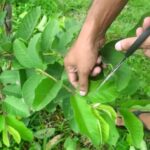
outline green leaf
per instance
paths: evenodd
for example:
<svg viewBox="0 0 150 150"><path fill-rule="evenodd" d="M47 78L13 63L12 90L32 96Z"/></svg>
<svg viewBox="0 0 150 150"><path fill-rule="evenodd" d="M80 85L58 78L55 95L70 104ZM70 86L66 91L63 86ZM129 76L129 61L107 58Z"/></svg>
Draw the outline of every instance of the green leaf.
<svg viewBox="0 0 150 150"><path fill-rule="evenodd" d="M77 150L77 138L71 139L73 138L68 137L65 141L64 145L64 149L67 150Z"/></svg>
<svg viewBox="0 0 150 150"><path fill-rule="evenodd" d="M119 134L116 127L115 120L110 117L107 113L105 113L101 114L101 115L107 123L108 124L110 129L109 134L109 136L107 142L110 146L111 145L116 146L116 144L119 138Z"/></svg>
<svg viewBox="0 0 150 150"><path fill-rule="evenodd" d="M13 44L13 46L14 54L16 58L22 66L26 67L27 68L32 68L33 67L32 63L32 59L30 59L30 57L27 52L27 48L23 42L21 40L17 39L16 39Z"/></svg>
<svg viewBox="0 0 150 150"><path fill-rule="evenodd" d="M0 115L0 133L3 129L4 131L5 125L5 120L4 116Z"/></svg>
<svg viewBox="0 0 150 150"><path fill-rule="evenodd" d="M10 143L8 135L7 128L5 128L2 132L2 139L4 144L8 147L10 147Z"/></svg>
<svg viewBox="0 0 150 150"><path fill-rule="evenodd" d="M27 53L32 61L32 65L37 68L43 68L43 64L42 59L39 54L40 49L40 45L39 40L41 38L41 34L35 34L31 39L28 46L27 51Z"/></svg>
<svg viewBox="0 0 150 150"><path fill-rule="evenodd" d="M53 136L55 132L55 128L45 128L47 129L42 129L37 131L37 132L34 133L34 136L39 139L49 138Z"/></svg>
<svg viewBox="0 0 150 150"><path fill-rule="evenodd" d="M48 23L42 34L42 43L41 43L43 50L50 50L52 45L52 43L54 40L56 35L58 34L59 30L59 24L57 19L53 18L51 18Z"/></svg>
<svg viewBox="0 0 150 150"><path fill-rule="evenodd" d="M40 17L41 13L41 8L39 7L35 7L37 8L33 8L23 19L21 23L18 28L17 32L16 33L16 38L21 38L25 40L28 40L32 34L34 30L34 29L36 26Z"/></svg>
<svg viewBox="0 0 150 150"><path fill-rule="evenodd" d="M19 72L14 70L8 70L10 71L5 71L0 74L0 82L2 82L4 84L15 84L19 85L20 83Z"/></svg>
<svg viewBox="0 0 150 150"><path fill-rule="evenodd" d="M116 119L116 115L117 116L115 111L111 106L107 105L100 104L98 108L97 109L106 113L108 114L106 115L110 115L108 116L114 120Z"/></svg>
<svg viewBox="0 0 150 150"><path fill-rule="evenodd" d="M139 82L139 78L137 76L133 75L133 72L132 75L128 85L121 91L121 95L126 95L124 96L128 95L132 95L138 90L140 86Z"/></svg>
<svg viewBox="0 0 150 150"><path fill-rule="evenodd" d="M144 111L149 112L150 112L150 104L149 104L145 106L135 105L130 108L137 111L138 110L144 112Z"/></svg>
<svg viewBox="0 0 150 150"><path fill-rule="evenodd" d="M112 41L107 44L103 47L101 51L103 58L104 62L108 64L111 64L114 68L116 64L117 64L123 59L124 55L125 54L116 51L114 47L116 47L113 45L115 45L117 41L115 40L116 41ZM125 64L122 64L121 68L119 68L114 75L115 79L116 86L118 91L120 92L121 91L127 87L131 79L132 71L130 67L128 66L126 62L123 63Z"/></svg>
<svg viewBox="0 0 150 150"><path fill-rule="evenodd" d="M42 80L40 84L38 86L35 91L35 97L33 103L33 109L37 111L41 110L42 109L54 99L57 95L62 86L62 82L60 81L56 82L49 78L45 78L47 79Z"/></svg>
<svg viewBox="0 0 150 150"><path fill-rule="evenodd" d="M141 143L143 139L144 134L143 131L143 127L142 122L135 117L133 113L132 113L127 110L123 109L121 110L120 111L120 112L123 117L125 124L125 125L128 130L131 137L132 143L135 147L140 148Z"/></svg>
<svg viewBox="0 0 150 150"><path fill-rule="evenodd" d="M32 141L33 139L33 134L31 130L26 127L24 123L16 119L14 116L9 115L7 116L6 117L6 123L11 126L18 131L22 139L26 141Z"/></svg>
<svg viewBox="0 0 150 150"><path fill-rule="evenodd" d="M148 106L150 102L148 101L150 100L135 100L129 99L131 100L121 101L120 107L123 108L131 109L133 107L137 105L145 107L147 104Z"/></svg>
<svg viewBox="0 0 150 150"><path fill-rule="evenodd" d="M4 101L4 108L7 113L10 114L17 116L24 117L28 117L30 114L28 107L24 101L24 99L19 98L21 99L12 96L8 96Z"/></svg>
<svg viewBox="0 0 150 150"><path fill-rule="evenodd" d="M109 83L109 81L102 86L98 91L97 88L100 84L102 82L98 81L93 81L91 82L90 83L89 92L85 98L86 98L92 102L95 103L106 103L114 101L118 96L119 95L117 91L115 85L114 87L114 83L110 81Z"/></svg>
<svg viewBox="0 0 150 150"><path fill-rule="evenodd" d="M35 90L41 81L42 81L43 78L44 77L39 74L34 74L28 78L28 81L27 79L23 86L22 91L23 97L26 103L29 107L31 107L34 100L35 94Z"/></svg>
<svg viewBox="0 0 150 150"><path fill-rule="evenodd" d="M38 30L42 32L43 32L43 31L45 27L46 22L47 24L47 16L44 15L41 20L37 27Z"/></svg>
<svg viewBox="0 0 150 150"><path fill-rule="evenodd" d="M100 124L102 135L102 139L103 143L107 142L109 138L110 127L109 127L108 123L104 120L102 116L99 115L98 117Z"/></svg>
<svg viewBox="0 0 150 150"><path fill-rule="evenodd" d="M115 81L117 89L119 92L123 90L129 85L130 86L129 82L134 79L131 79L132 75L132 72L130 68L127 64L124 65L122 65L121 68L118 68L120 69L116 72L114 76L115 76Z"/></svg>
<svg viewBox="0 0 150 150"><path fill-rule="evenodd" d="M84 98L77 95L73 97L71 97L71 103L73 110L75 119L78 125L79 129L82 134L87 136L87 137L91 139L91 140L94 145L98 145L102 143L102 139L101 130L99 123L99 120L97 118L94 114L90 106L89 106Z"/></svg>
<svg viewBox="0 0 150 150"><path fill-rule="evenodd" d="M108 43L105 45L104 46L101 50L102 57L104 62L107 64L112 64L113 66L120 62L121 60L124 56L125 55L121 52L116 51L115 49L115 45L118 40L114 40L116 41L112 41Z"/></svg>
<svg viewBox="0 0 150 150"><path fill-rule="evenodd" d="M18 145L21 141L21 139L20 135L17 130L10 126L7 126L7 129L8 131L13 137L17 144L18 142Z"/></svg>
<svg viewBox="0 0 150 150"><path fill-rule="evenodd" d="M44 66L41 57L40 59L39 50L39 45L38 41L39 43L40 34L36 34L36 35L32 37L29 43L28 49L25 45L21 40L17 39L14 42L13 47L15 56L21 65L27 68L42 68L40 69L44 68Z"/></svg>
<svg viewBox="0 0 150 150"><path fill-rule="evenodd" d="M2 89L2 93L8 96L12 96L20 98L22 97L21 88L21 86L19 85L13 84L11 85L7 85Z"/></svg>

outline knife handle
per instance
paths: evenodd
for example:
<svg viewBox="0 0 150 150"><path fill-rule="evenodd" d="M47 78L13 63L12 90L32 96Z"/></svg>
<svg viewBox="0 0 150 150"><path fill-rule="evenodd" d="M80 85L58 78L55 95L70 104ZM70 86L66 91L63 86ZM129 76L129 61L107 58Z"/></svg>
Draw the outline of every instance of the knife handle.
<svg viewBox="0 0 150 150"><path fill-rule="evenodd" d="M142 44L148 37L150 34L150 27L148 27L137 39L131 46L127 51L125 54L125 57L128 57L132 55Z"/></svg>

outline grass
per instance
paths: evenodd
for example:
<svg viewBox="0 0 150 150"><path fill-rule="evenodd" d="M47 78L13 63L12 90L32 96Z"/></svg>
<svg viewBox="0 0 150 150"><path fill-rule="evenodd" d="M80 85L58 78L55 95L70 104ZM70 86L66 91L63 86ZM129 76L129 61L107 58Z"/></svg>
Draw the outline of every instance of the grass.
<svg viewBox="0 0 150 150"><path fill-rule="evenodd" d="M130 0L126 6L121 13L114 22L108 31L108 39L112 39L116 38L125 37L129 30L131 30L138 22L142 16L144 14L148 12L150 12L149 9L150 5L149 0Z"/></svg>

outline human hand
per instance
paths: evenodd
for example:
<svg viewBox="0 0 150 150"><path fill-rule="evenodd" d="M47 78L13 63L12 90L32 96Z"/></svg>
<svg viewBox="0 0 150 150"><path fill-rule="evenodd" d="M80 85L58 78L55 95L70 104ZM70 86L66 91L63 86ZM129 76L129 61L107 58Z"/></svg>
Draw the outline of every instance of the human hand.
<svg viewBox="0 0 150 150"><path fill-rule="evenodd" d="M118 42L117 42L115 46L116 50L120 51L124 51L128 50L129 47L134 43L138 36L140 36L146 28L150 27L150 17L146 17L144 20L143 25L142 27L137 28L136 33L136 37L132 37L124 39ZM146 38L148 39L139 47L142 48L144 50L144 54L149 57L150 57L150 37Z"/></svg>
<svg viewBox="0 0 150 150"><path fill-rule="evenodd" d="M93 76L94 76L98 75L101 71L101 65L100 67L101 62L101 58L102 57L98 56L98 48L102 46L104 42L104 38L101 38L99 41L93 42L86 40L83 38L78 38L74 45L72 47L69 51L64 60L65 66L68 76L70 82L75 88L79 87L80 93L81 96L85 96L87 94L88 90L88 79L90 75Z"/></svg>

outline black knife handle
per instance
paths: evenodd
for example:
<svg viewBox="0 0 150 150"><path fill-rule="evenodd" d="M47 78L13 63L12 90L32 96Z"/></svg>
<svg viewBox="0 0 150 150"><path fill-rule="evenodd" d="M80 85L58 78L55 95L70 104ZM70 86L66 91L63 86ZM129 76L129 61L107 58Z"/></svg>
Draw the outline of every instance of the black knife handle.
<svg viewBox="0 0 150 150"><path fill-rule="evenodd" d="M148 27L137 39L131 46L127 51L125 54L125 57L128 57L132 55L142 44L148 37L150 34L150 27Z"/></svg>

